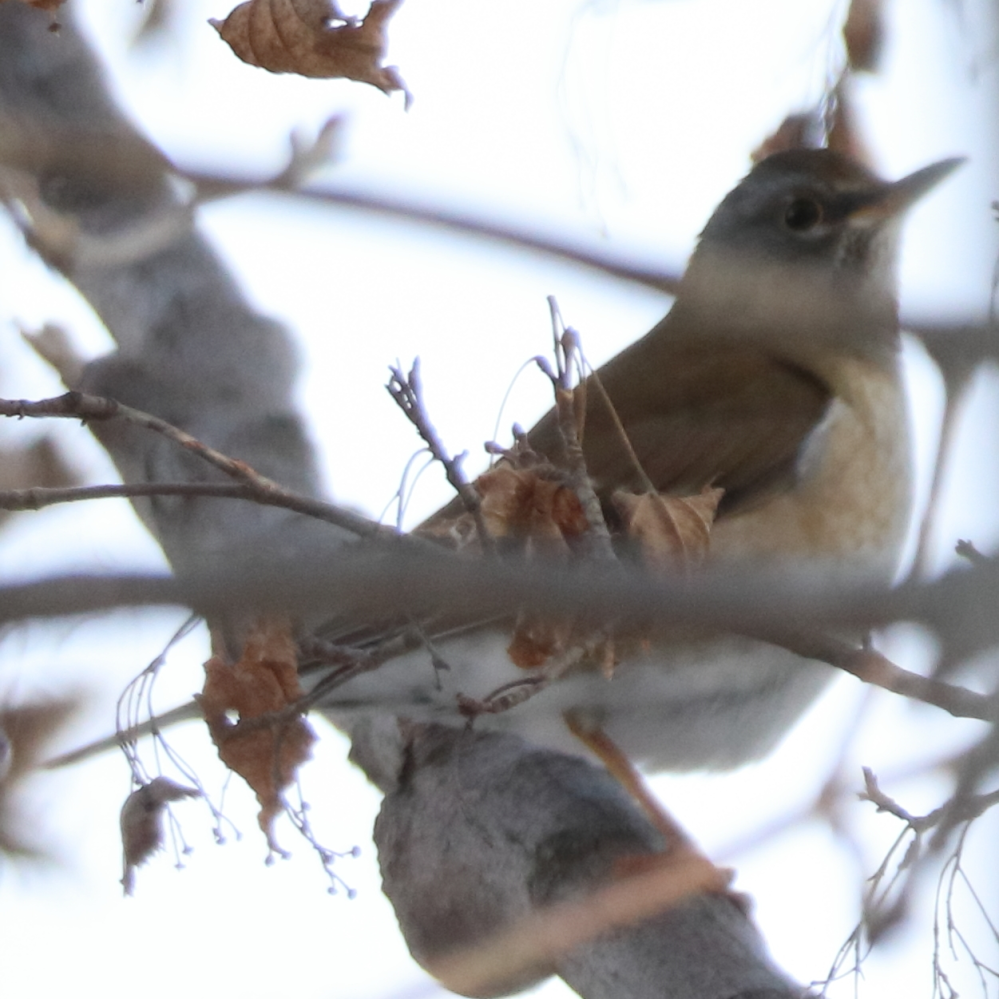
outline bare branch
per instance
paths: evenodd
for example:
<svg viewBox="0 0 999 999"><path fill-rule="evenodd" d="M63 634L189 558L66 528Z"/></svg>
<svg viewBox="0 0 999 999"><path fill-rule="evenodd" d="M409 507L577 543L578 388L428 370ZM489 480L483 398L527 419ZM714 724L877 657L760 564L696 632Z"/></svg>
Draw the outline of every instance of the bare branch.
<svg viewBox="0 0 999 999"><path fill-rule="evenodd" d="M657 269L637 266L553 237L441 207L428 207L384 193L374 195L327 186L290 188L277 179L240 180L234 177L181 169L180 176L195 185L199 200L204 201L263 190L308 201L394 217L505 243L536 251L547 256L563 259L668 294L675 294L680 276Z"/></svg>
<svg viewBox="0 0 999 999"><path fill-rule="evenodd" d="M188 433L155 416L122 404L113 399L92 396L76 391L70 391L60 396L34 402L25 400L0 400L0 415L18 417L63 417L78 418L84 421L121 418L162 435L203 459L230 477L249 484L262 490L278 486L255 471L244 462L229 457L209 447Z"/></svg>
<svg viewBox="0 0 999 999"><path fill-rule="evenodd" d="M491 553L495 546L482 514L479 494L463 473L461 464L466 453L451 457L430 420L424 404L418 357L414 362L407 377L398 366L390 367L391 377L386 387L390 395L423 439L433 457L443 466L447 480L457 493L474 522L477 535L484 552Z"/></svg>
<svg viewBox="0 0 999 999"><path fill-rule="evenodd" d="M700 573L692 578L625 567L614 573L508 560L467 559L427 544L421 550L394 542L344 550L336 560L297 558L290 564L205 565L183 584L160 577L63 577L0 588L0 621L79 613L114 607L161 603L188 606L207 616L237 607L324 613L335 606L341 620L363 622L382 616L388 606L418 622L443 606L460 606L469 620L491 620L513 615L524 605L543 615L576 615L598 628L602 622L640 621L649 639L666 640L677 624L748 635L843 669L863 680L942 708L953 715L995 721L997 699L902 670L877 654L829 637L828 630L839 626L869 627L895 620L915 620L933 624L952 605L991 607L993 590L999 585L999 567L992 564L951 574L931 583L909 584L896 590L804 586L802 580L755 572ZM980 633L966 636L971 648L999 642L993 614L989 631L983 616ZM786 620L799 620L802 626L790 632Z"/></svg>
<svg viewBox="0 0 999 999"><path fill-rule="evenodd" d="M854 676L864 682L894 693L938 707L954 716L994 720L999 709L994 698L930 677L925 677L900 667L876 650L864 646L858 647L829 633L815 631L799 634L788 632L771 635L760 635L773 643L796 652L803 656L825 662Z"/></svg>
<svg viewBox="0 0 999 999"><path fill-rule="evenodd" d="M606 520L588 472L578 432L575 393L580 390L573 388L570 381L579 348L578 335L572 328L563 326L554 298L549 297L556 348L557 373L555 388L556 408L559 430L563 438L570 486L581 503L589 529L587 535L591 554L597 561L605 563L617 561Z"/></svg>
<svg viewBox="0 0 999 999"><path fill-rule="evenodd" d="M15 490L0 494L0 508L15 510L40 508L54 503L119 496L133 497L163 495L215 496L251 500L261 504L285 508L336 525L364 538L397 537L396 532L340 507L288 491L272 480L260 474L245 462L231 458L208 446L193 436L157 417L109 399L73 391L54 398L36 401L0 399L0 416L42 418L46 417L77 418L86 421L119 418L161 434L242 484L235 486L204 483L148 483L118 486L98 486L73 489L43 489Z"/></svg>
<svg viewBox="0 0 999 999"><path fill-rule="evenodd" d="M969 822L979 817L989 809L999 804L999 790L970 796L957 803L956 809L952 808L950 802L922 816L916 816L907 811L893 799L882 791L874 774L870 768L864 767L865 791L859 794L860 799L870 801L876 805L879 812L887 812L904 821L916 832L922 833L937 826L945 816L956 823Z"/></svg>

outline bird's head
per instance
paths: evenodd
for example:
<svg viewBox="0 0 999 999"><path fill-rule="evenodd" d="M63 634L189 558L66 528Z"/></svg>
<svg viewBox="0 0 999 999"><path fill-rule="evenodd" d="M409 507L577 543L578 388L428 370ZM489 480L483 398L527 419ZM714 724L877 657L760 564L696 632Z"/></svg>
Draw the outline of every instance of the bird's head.
<svg viewBox="0 0 999 999"><path fill-rule="evenodd" d="M896 340L896 271L898 226L907 209L964 161L948 158L893 182L883 180L859 163L828 149L798 149L772 154L761 162L725 197L706 224L679 297L703 313L706 322L739 335L775 336L785 341L806 337L812 343L858 335L857 348L877 351Z"/></svg>

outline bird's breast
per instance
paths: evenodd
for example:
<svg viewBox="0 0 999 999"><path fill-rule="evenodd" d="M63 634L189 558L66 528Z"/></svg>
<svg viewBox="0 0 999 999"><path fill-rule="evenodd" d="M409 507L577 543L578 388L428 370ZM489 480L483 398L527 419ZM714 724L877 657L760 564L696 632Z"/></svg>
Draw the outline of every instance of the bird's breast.
<svg viewBox="0 0 999 999"><path fill-rule="evenodd" d="M856 358L842 358L823 373L835 394L826 414L802 445L794 485L761 505L717 521L711 537L712 562L740 559L770 564L794 562L813 563L833 571L843 570L849 577L888 581L896 570L911 515L912 468L907 403L899 369Z"/></svg>

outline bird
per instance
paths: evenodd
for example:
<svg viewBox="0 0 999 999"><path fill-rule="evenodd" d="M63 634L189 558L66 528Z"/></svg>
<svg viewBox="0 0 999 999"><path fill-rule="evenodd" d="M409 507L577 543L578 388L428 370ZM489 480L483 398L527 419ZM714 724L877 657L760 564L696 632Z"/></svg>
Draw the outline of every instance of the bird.
<svg viewBox="0 0 999 999"><path fill-rule="evenodd" d="M725 196L702 230L669 312L650 332L587 377L579 429L587 473L609 518L615 517L613 497L621 489L689 496L708 488L722 489L706 558L709 565L809 570L843 582L889 583L897 571L911 515L913 488L907 401L901 367L896 274L901 223L906 211L964 161L945 159L890 183L842 153L817 147L779 151L762 160ZM483 714L475 724L507 728L557 750L580 751L562 719L570 715L593 724L645 770L729 769L767 754L834 675L832 668L750 637L719 634L669 642L639 642L629 645L611 672L586 654L548 688L508 711ZM446 629L427 623L416 646L325 695L318 707L351 735L383 727L392 716L463 724L460 702L516 682L525 673L510 661L511 621L462 622L460 608L446 613ZM531 451L558 464L567 450L553 410L525 434ZM361 634L333 630L327 636L357 646L384 640L386 632ZM427 522L438 529L460 510L451 503Z"/></svg>
<svg viewBox="0 0 999 999"><path fill-rule="evenodd" d="M964 161L945 158L891 183L836 150L804 148L773 153L758 162L722 200L701 232L669 312L652 330L583 380L578 429L587 476L610 524L619 529L621 491L690 497L712 488L720 495L704 558L707 568L799 572L841 583L890 584L898 569L912 510L913 475L897 304L897 266L901 223L908 210ZM763 757L773 748L834 676L834 668L768 642L737 634L683 634L649 641L640 635L615 635L611 670L606 645L578 642L557 678L524 669L511 653L516 621L472 619L456 604L427 619L331 620L302 641L301 678L314 706L364 750L370 777L374 758L392 759L401 719L466 725L469 703L483 703L497 690L535 691L508 709L479 713L474 724L514 732L543 747L592 756L577 736L596 732L646 771L723 770ZM552 410L522 437L531 454L560 467L566 462L566 442ZM379 657L378 668L355 670L344 684L318 650L331 644L352 653ZM465 509L456 499L415 532L440 538ZM159 728L199 712L194 702L152 719ZM106 739L67 756L66 763L104 747Z"/></svg>

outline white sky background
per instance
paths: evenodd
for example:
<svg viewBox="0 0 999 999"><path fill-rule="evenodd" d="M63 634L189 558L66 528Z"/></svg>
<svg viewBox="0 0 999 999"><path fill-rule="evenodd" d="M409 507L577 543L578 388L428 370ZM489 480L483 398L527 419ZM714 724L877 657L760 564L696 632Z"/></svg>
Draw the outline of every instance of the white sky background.
<svg viewBox="0 0 999 999"><path fill-rule="evenodd" d="M747 168L749 151L790 111L811 105L840 58L832 2L717 0L603 4L548 0L522 11L463 0L408 0L392 22L390 55L417 98L412 109L360 85L274 76L239 64L204 20L228 13L223 0L178 0L175 36L152 49L127 51L133 3L93 0L81 4L122 99L146 131L180 164L259 177L282 167L293 127L313 132L332 113L351 115L341 161L327 180L532 227L636 260L679 269L708 213ZM337 868L359 897L328 897L318 863L287 825L279 830L294 859L265 869L251 794L233 781L224 806L244 835L216 848L203 806L185 802L174 810L195 850L178 873L165 853L140 871L136 899L121 900L117 813L128 788L127 766L114 756L36 782L31 802L61 861L52 869L7 866L0 870L0 982L6 995L61 996L84 987L109 998L220 994L371 999L436 994L437 989L409 960L381 892L369 836L378 797L345 762L346 745L326 731L304 781L318 836L329 847L364 851ZM546 294L554 294L596 364L644 332L669 306L659 295L522 251L278 197L244 197L204 209L202 224L261 309L286 321L299 338L304 362L301 399L323 453L333 497L377 516L390 500L417 438L383 390L387 363L420 354L430 413L451 450L468 449L473 471L507 385L523 361L549 347ZM910 317L983 315L986 309L997 238L987 204L995 197L995 43L980 0L960 5L939 0L895 0L883 75L858 83L862 122L883 174L894 177L942 157L963 153L972 159L912 215L903 262L902 309ZM863 700L857 684L844 678L769 761L722 777L656 778L664 799L708 848L739 866L739 886L755 895L760 923L778 962L803 981L822 976L856 918L853 886L878 863L898 826L858 803L845 816L865 844L860 862L814 822L733 856L731 848L804 805L825 777L830 757ZM70 741L107 732L120 688L163 648L180 617L130 611L100 621L19 628L0 643L0 680L19 694L71 682L90 692L91 708ZM101 502L17 516L0 539L0 579L66 568L149 568L163 563L124 503ZM912 811L939 804L940 782L902 779L917 764L974 738L975 728L876 694L843 774L856 783L861 763L873 766ZM996 379L985 377L970 405L940 530L940 565L957 536L993 550L999 540ZM95 355L109 346L99 327L71 291L49 279L5 221L0 221L0 312L30 327L58 318ZM874 955L861 995L930 995L929 917L922 913L922 931ZM34 398L60 389L6 324L0 327L0 392ZM167 707L199 687L204 640L194 635L173 652L157 695ZM939 379L915 350L912 367L925 454L940 401ZM523 374L503 419L529 425L550 402L542 378ZM77 427L53 427L92 482L111 480L110 465ZM172 739L213 789L224 777L198 726ZM979 887L994 898L995 821L982 823L970 846ZM430 469L411 504L411 523L449 497L440 471ZM922 669L930 657L919 637L899 628L887 650L905 665ZM0 425L4 439L27 439L42 427ZM967 996L977 987L959 968L954 980ZM539 994L568 993L554 981Z"/></svg>

